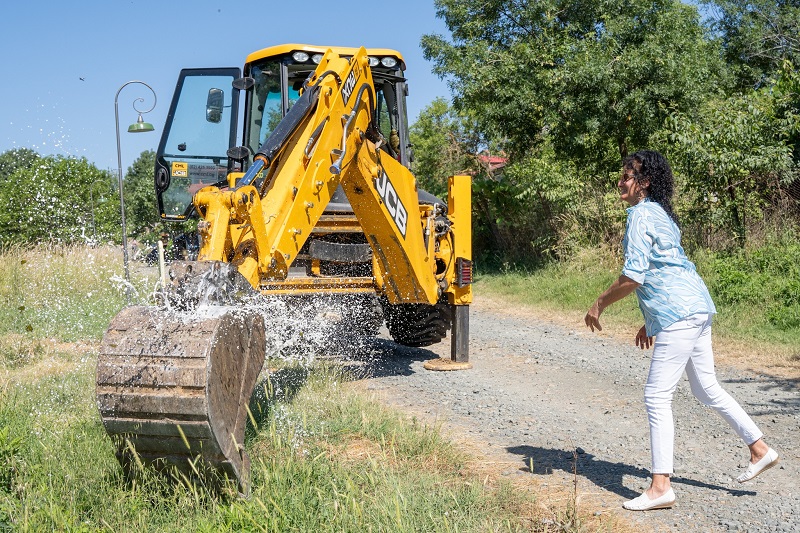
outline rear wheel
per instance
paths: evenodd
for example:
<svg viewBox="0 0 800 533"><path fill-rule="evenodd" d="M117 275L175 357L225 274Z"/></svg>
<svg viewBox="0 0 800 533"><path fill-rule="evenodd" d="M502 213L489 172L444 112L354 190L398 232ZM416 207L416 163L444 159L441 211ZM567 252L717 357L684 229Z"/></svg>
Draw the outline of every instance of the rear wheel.
<svg viewBox="0 0 800 533"><path fill-rule="evenodd" d="M440 302L435 305L419 304L390 304L384 299L382 303L387 327L392 338L398 343L406 346L417 347L429 346L442 341L451 327L452 317L450 306L445 302Z"/></svg>

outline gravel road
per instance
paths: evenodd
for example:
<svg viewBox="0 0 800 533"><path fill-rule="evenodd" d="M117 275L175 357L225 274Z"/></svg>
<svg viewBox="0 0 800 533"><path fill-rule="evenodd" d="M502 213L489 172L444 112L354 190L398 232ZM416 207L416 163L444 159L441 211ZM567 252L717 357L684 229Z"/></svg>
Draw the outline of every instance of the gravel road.
<svg viewBox="0 0 800 533"><path fill-rule="evenodd" d="M571 489L577 469L579 507L594 513L617 513L644 531L800 531L800 483L798 479L800 412L800 381L718 367L718 377L724 388L739 401L764 432L768 442L782 455L780 465L745 485L734 479L746 466L749 455L729 425L693 397L685 380L679 387L673 402L676 430L674 490L678 498L674 509L636 513L624 510L621 502L636 496L648 486L650 460L648 428L642 393L651 353L608 336L590 333L577 323L570 326L538 320L519 310L509 311L497 302L478 297L471 308L471 371L433 372L423 369L423 361L440 356L449 357L449 341L428 349L408 349L380 339L370 347L371 357L364 357L369 372L362 384L385 402L442 424L444 430L477 446L487 461L495 461L504 477L532 476L536 486Z"/></svg>

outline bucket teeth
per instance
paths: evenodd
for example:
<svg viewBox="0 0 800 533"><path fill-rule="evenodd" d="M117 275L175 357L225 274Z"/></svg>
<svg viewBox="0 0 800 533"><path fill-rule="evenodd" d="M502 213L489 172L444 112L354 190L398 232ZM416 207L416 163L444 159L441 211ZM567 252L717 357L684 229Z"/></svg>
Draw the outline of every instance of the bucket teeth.
<svg viewBox="0 0 800 533"><path fill-rule="evenodd" d="M170 264L169 273L170 283L163 289L162 296L171 307L182 310L190 310L201 304L214 305L230 305L238 303L251 297L257 293L250 284L241 274L235 265L226 262L214 261L176 261Z"/></svg>

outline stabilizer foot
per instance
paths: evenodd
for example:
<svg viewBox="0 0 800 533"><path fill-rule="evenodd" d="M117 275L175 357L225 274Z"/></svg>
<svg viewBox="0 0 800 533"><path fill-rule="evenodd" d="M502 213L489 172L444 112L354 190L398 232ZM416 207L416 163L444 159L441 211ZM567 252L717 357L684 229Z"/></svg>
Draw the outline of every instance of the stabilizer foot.
<svg viewBox="0 0 800 533"><path fill-rule="evenodd" d="M464 361L454 361L450 359L439 358L426 361L423 365L424 369L435 371L443 371L466 370L474 367L471 363Z"/></svg>

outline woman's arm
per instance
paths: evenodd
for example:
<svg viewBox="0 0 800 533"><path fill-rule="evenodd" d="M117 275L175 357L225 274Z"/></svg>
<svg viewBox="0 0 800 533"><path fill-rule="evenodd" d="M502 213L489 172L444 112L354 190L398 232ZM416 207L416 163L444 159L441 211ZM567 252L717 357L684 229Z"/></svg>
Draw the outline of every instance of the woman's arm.
<svg viewBox="0 0 800 533"><path fill-rule="evenodd" d="M590 308L585 317L585 323L593 331L596 329L601 332L602 328L599 321L599 318L605 308L634 292L641 284L624 275L621 275L618 279L611 284L608 289L601 294Z"/></svg>

